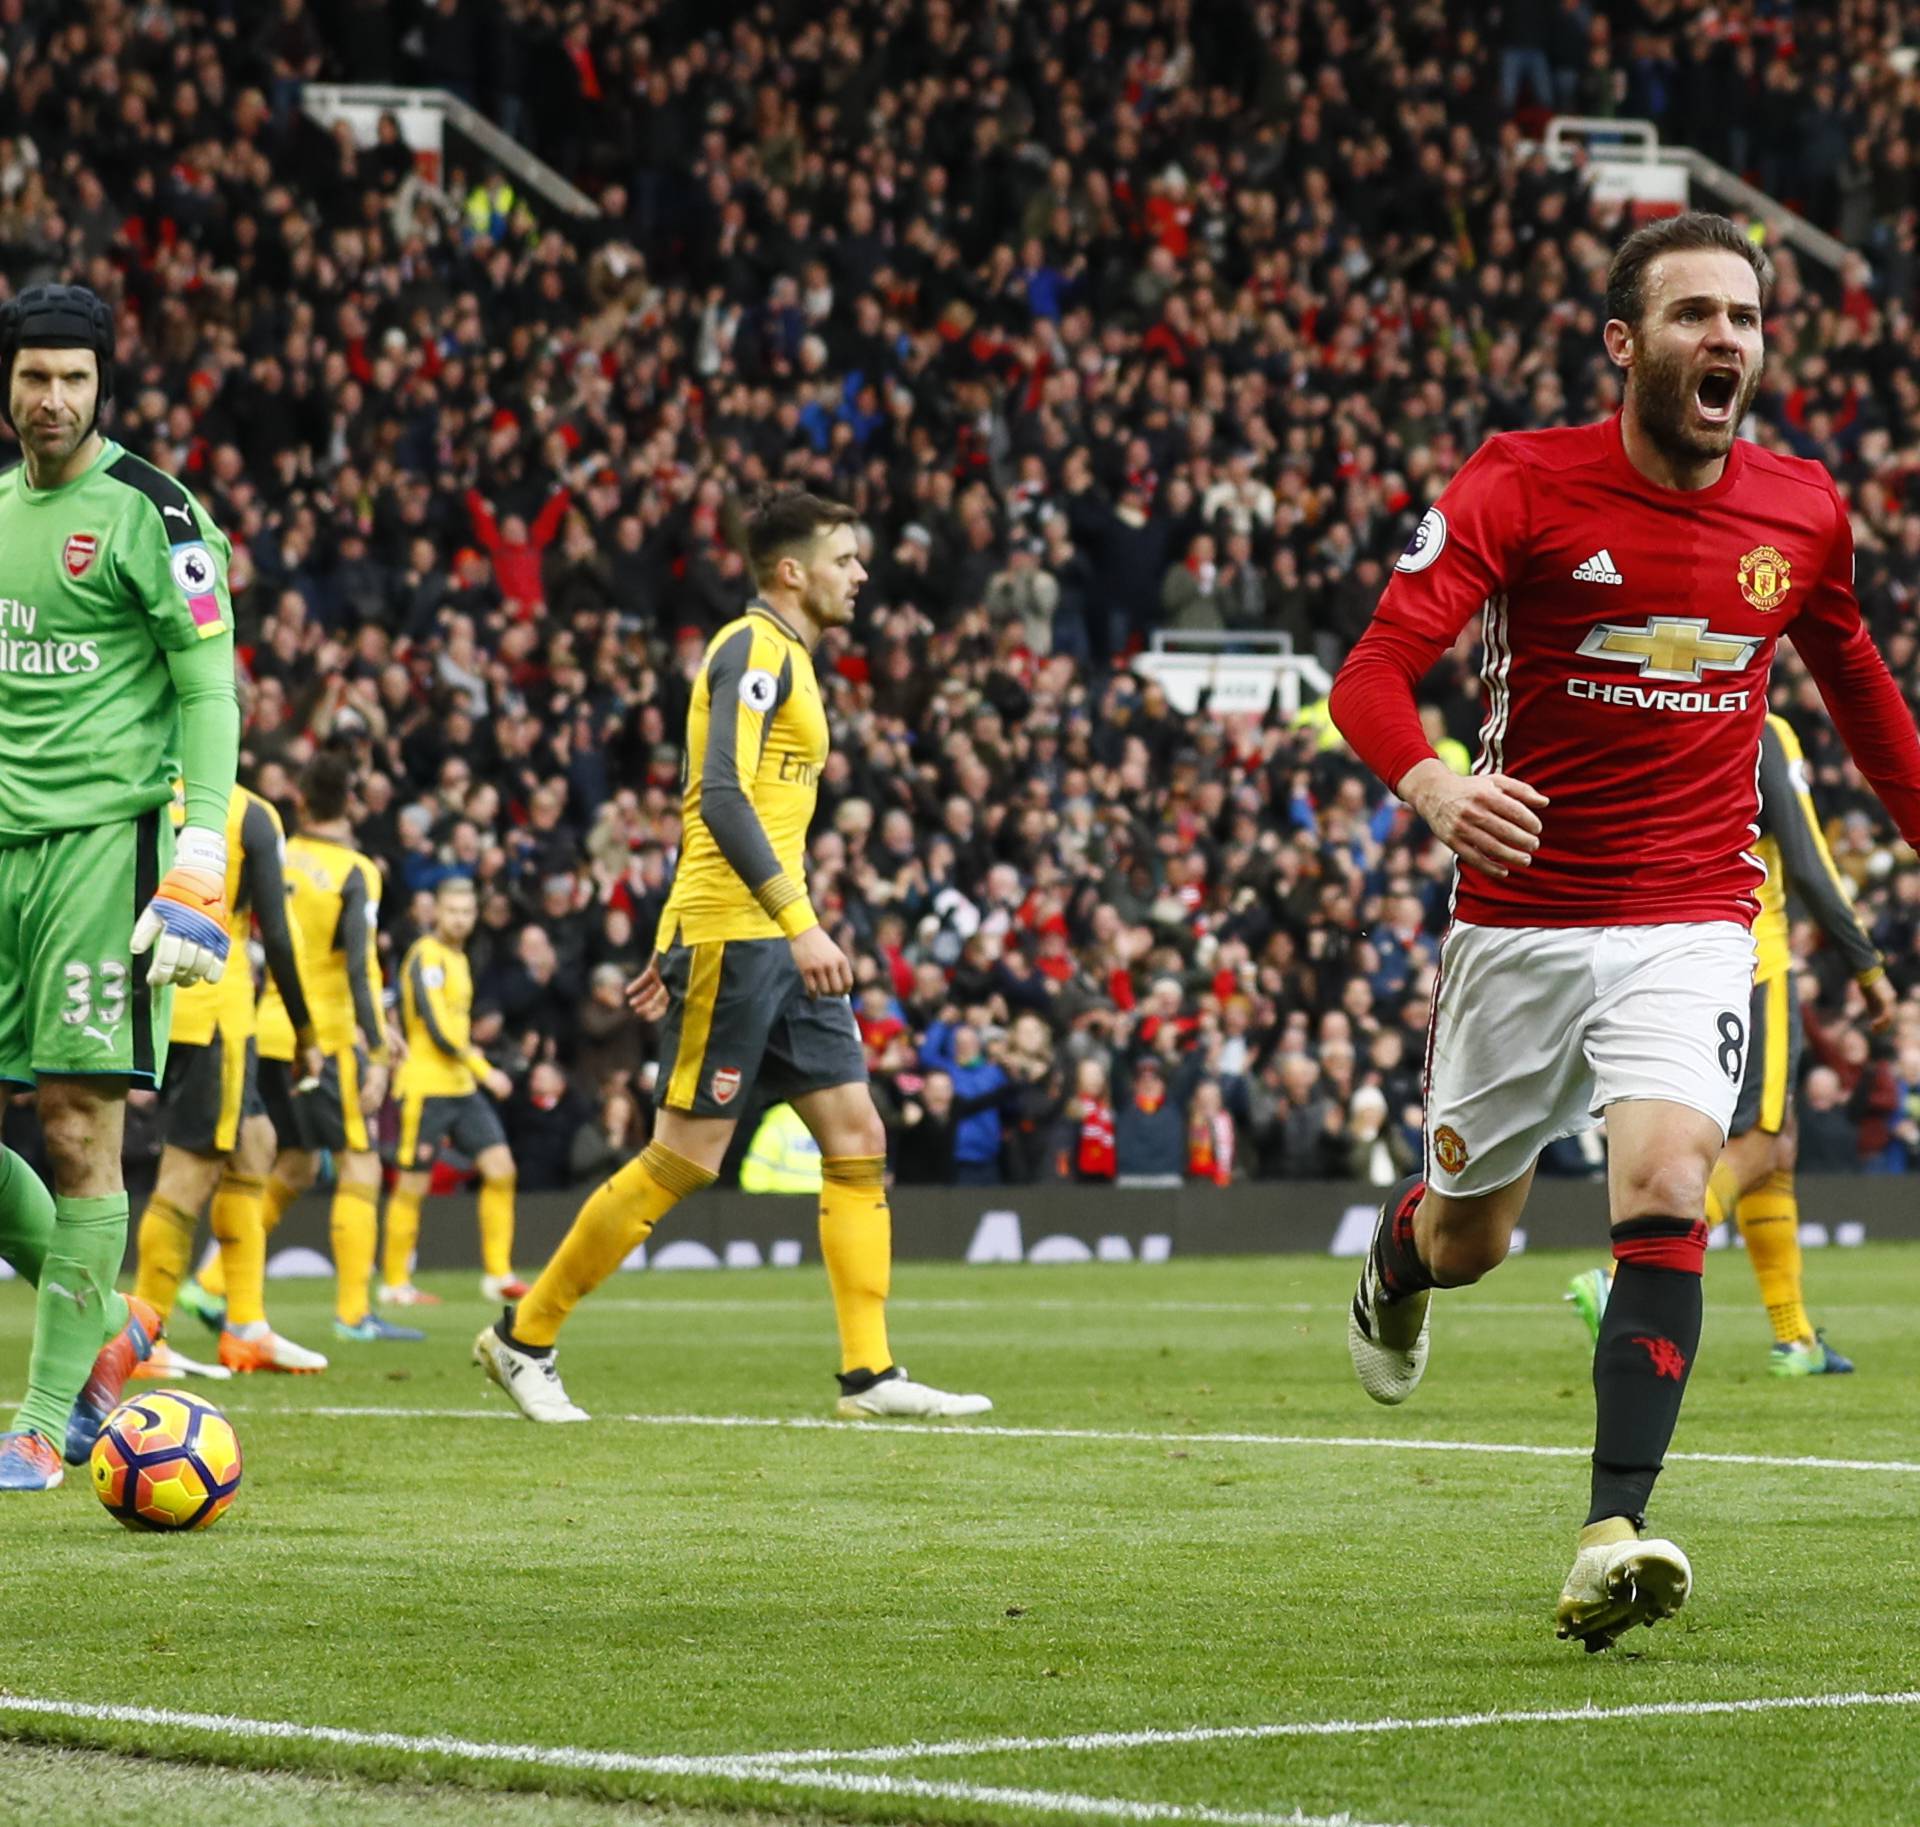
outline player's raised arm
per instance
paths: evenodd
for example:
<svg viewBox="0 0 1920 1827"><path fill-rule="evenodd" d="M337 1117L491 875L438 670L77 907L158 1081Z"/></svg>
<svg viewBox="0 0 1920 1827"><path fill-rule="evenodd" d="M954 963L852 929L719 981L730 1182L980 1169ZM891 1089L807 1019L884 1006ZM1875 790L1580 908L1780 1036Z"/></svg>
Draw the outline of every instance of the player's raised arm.
<svg viewBox="0 0 1920 1827"><path fill-rule="evenodd" d="M1462 862L1496 876L1527 865L1539 843L1546 798L1525 783L1494 771L1461 778L1437 758L1421 727L1414 688L1474 614L1485 611L1504 594L1515 558L1528 536L1527 474L1497 437L1482 446L1428 511L1398 562L1369 628L1341 668L1328 702L1333 721L1359 757L1420 815Z"/></svg>
<svg viewBox="0 0 1920 1827"><path fill-rule="evenodd" d="M1763 830L1777 842L1787 885L1799 897L1867 995L1875 1028L1884 1028L1891 1023L1896 999L1887 984L1884 960L1858 918L1833 863L1809 792L1803 759L1789 748L1771 718L1763 727L1760 767Z"/></svg>
<svg viewBox="0 0 1920 1827"><path fill-rule="evenodd" d="M771 670L753 665L755 632L743 626L714 652L708 664L709 714L701 773L700 814L722 856L751 892L759 905L790 940L819 924L804 887L782 868L754 805L754 778L767 724L784 698L782 680Z"/></svg>

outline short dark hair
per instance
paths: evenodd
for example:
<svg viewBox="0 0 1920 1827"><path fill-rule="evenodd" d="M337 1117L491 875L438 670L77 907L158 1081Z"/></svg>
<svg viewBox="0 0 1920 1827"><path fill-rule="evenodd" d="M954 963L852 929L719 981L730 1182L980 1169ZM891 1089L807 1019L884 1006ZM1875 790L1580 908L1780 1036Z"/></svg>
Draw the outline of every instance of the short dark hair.
<svg viewBox="0 0 1920 1827"><path fill-rule="evenodd" d="M344 816L347 808L351 779L351 764L345 754L329 749L321 749L307 762L300 775L299 790L307 818L315 822L328 822Z"/></svg>
<svg viewBox="0 0 1920 1827"><path fill-rule="evenodd" d="M747 554L756 582L763 588L771 579L778 562L797 548L808 546L824 532L857 521L858 515L852 507L799 491L774 494L753 506L746 530Z"/></svg>
<svg viewBox="0 0 1920 1827"><path fill-rule="evenodd" d="M1669 252L1720 251L1738 255L1750 265L1757 279L1761 306L1768 304L1776 278L1773 264L1763 248L1730 219L1718 213L1691 211L1651 221L1634 230L1616 249L1608 271L1605 306L1607 321L1619 320L1637 328L1645 307L1645 274L1653 260Z"/></svg>

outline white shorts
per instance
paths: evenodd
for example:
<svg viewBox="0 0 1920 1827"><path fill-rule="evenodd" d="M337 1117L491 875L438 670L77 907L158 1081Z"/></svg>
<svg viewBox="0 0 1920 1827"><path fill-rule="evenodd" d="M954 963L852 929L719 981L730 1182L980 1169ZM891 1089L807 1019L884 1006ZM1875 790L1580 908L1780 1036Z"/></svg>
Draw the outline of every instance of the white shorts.
<svg viewBox="0 0 1920 1827"><path fill-rule="evenodd" d="M1443 943L1429 1035L1427 1074L1427 1176L1438 1192L1458 1196L1486 1193L1520 1178L1550 1142L1589 1128L1615 1100L1660 1099L1696 1108L1728 1132L1743 1078L1754 948L1750 933L1733 922L1571 928L1502 928L1455 924Z"/></svg>

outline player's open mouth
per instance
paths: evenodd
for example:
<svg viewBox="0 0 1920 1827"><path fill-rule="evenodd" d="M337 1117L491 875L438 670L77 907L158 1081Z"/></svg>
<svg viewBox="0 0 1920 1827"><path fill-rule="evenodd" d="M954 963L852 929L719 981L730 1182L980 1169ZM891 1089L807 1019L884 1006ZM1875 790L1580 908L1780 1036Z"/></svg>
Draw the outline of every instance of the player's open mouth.
<svg viewBox="0 0 1920 1827"><path fill-rule="evenodd" d="M1739 372L1732 368L1716 368L1703 375L1696 392L1696 404L1701 414L1709 423L1722 424L1730 421L1739 387Z"/></svg>

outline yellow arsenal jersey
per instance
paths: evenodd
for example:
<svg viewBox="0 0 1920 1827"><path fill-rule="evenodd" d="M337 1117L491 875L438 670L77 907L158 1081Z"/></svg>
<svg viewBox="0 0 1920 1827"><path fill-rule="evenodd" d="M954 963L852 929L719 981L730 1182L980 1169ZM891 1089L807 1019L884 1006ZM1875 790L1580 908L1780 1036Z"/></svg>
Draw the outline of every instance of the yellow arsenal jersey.
<svg viewBox="0 0 1920 1827"><path fill-rule="evenodd" d="M284 830L278 813L268 801L240 786L231 795L226 825L229 952L226 967L218 984L203 981L175 990L169 1035L174 1042L205 1045L217 1029L231 1040L244 1041L255 1030L255 989L248 948L257 915L270 978L284 1006L292 1008L291 1025L305 1027L309 1018L300 987L288 913L284 867Z"/></svg>
<svg viewBox="0 0 1920 1827"><path fill-rule="evenodd" d="M487 1070L487 1061L471 1044L472 976L466 953L427 934L408 951L400 972L400 999L408 1054L398 1070L396 1089L401 1097L464 1096L478 1089L478 1075Z"/></svg>
<svg viewBox="0 0 1920 1827"><path fill-rule="evenodd" d="M1799 901L1845 958L1854 976L1870 975L1882 967L1879 954L1860 924L1830 855L1810 794L1803 753L1790 723L1770 714L1763 727L1759 774L1761 791L1761 836L1754 853L1766 864L1766 879L1759 892L1760 910L1753 927L1757 961L1754 980L1764 983L1788 973L1793 965L1787 904L1789 895Z"/></svg>
<svg viewBox="0 0 1920 1827"><path fill-rule="evenodd" d="M287 841L286 862L302 979L318 1044L331 1054L352 1048L359 1029L376 1059L384 1058L386 1039L380 1006L381 982L375 947L381 877L371 860L346 845L304 834ZM267 1059L291 1059L294 1036L282 997L271 983L259 1009L259 1051Z"/></svg>
<svg viewBox="0 0 1920 1827"><path fill-rule="evenodd" d="M817 923L805 890L804 851L830 735L810 651L767 605L757 603L718 633L707 650L690 704L684 765L682 850L671 895L661 921L659 944L792 937Z"/></svg>

